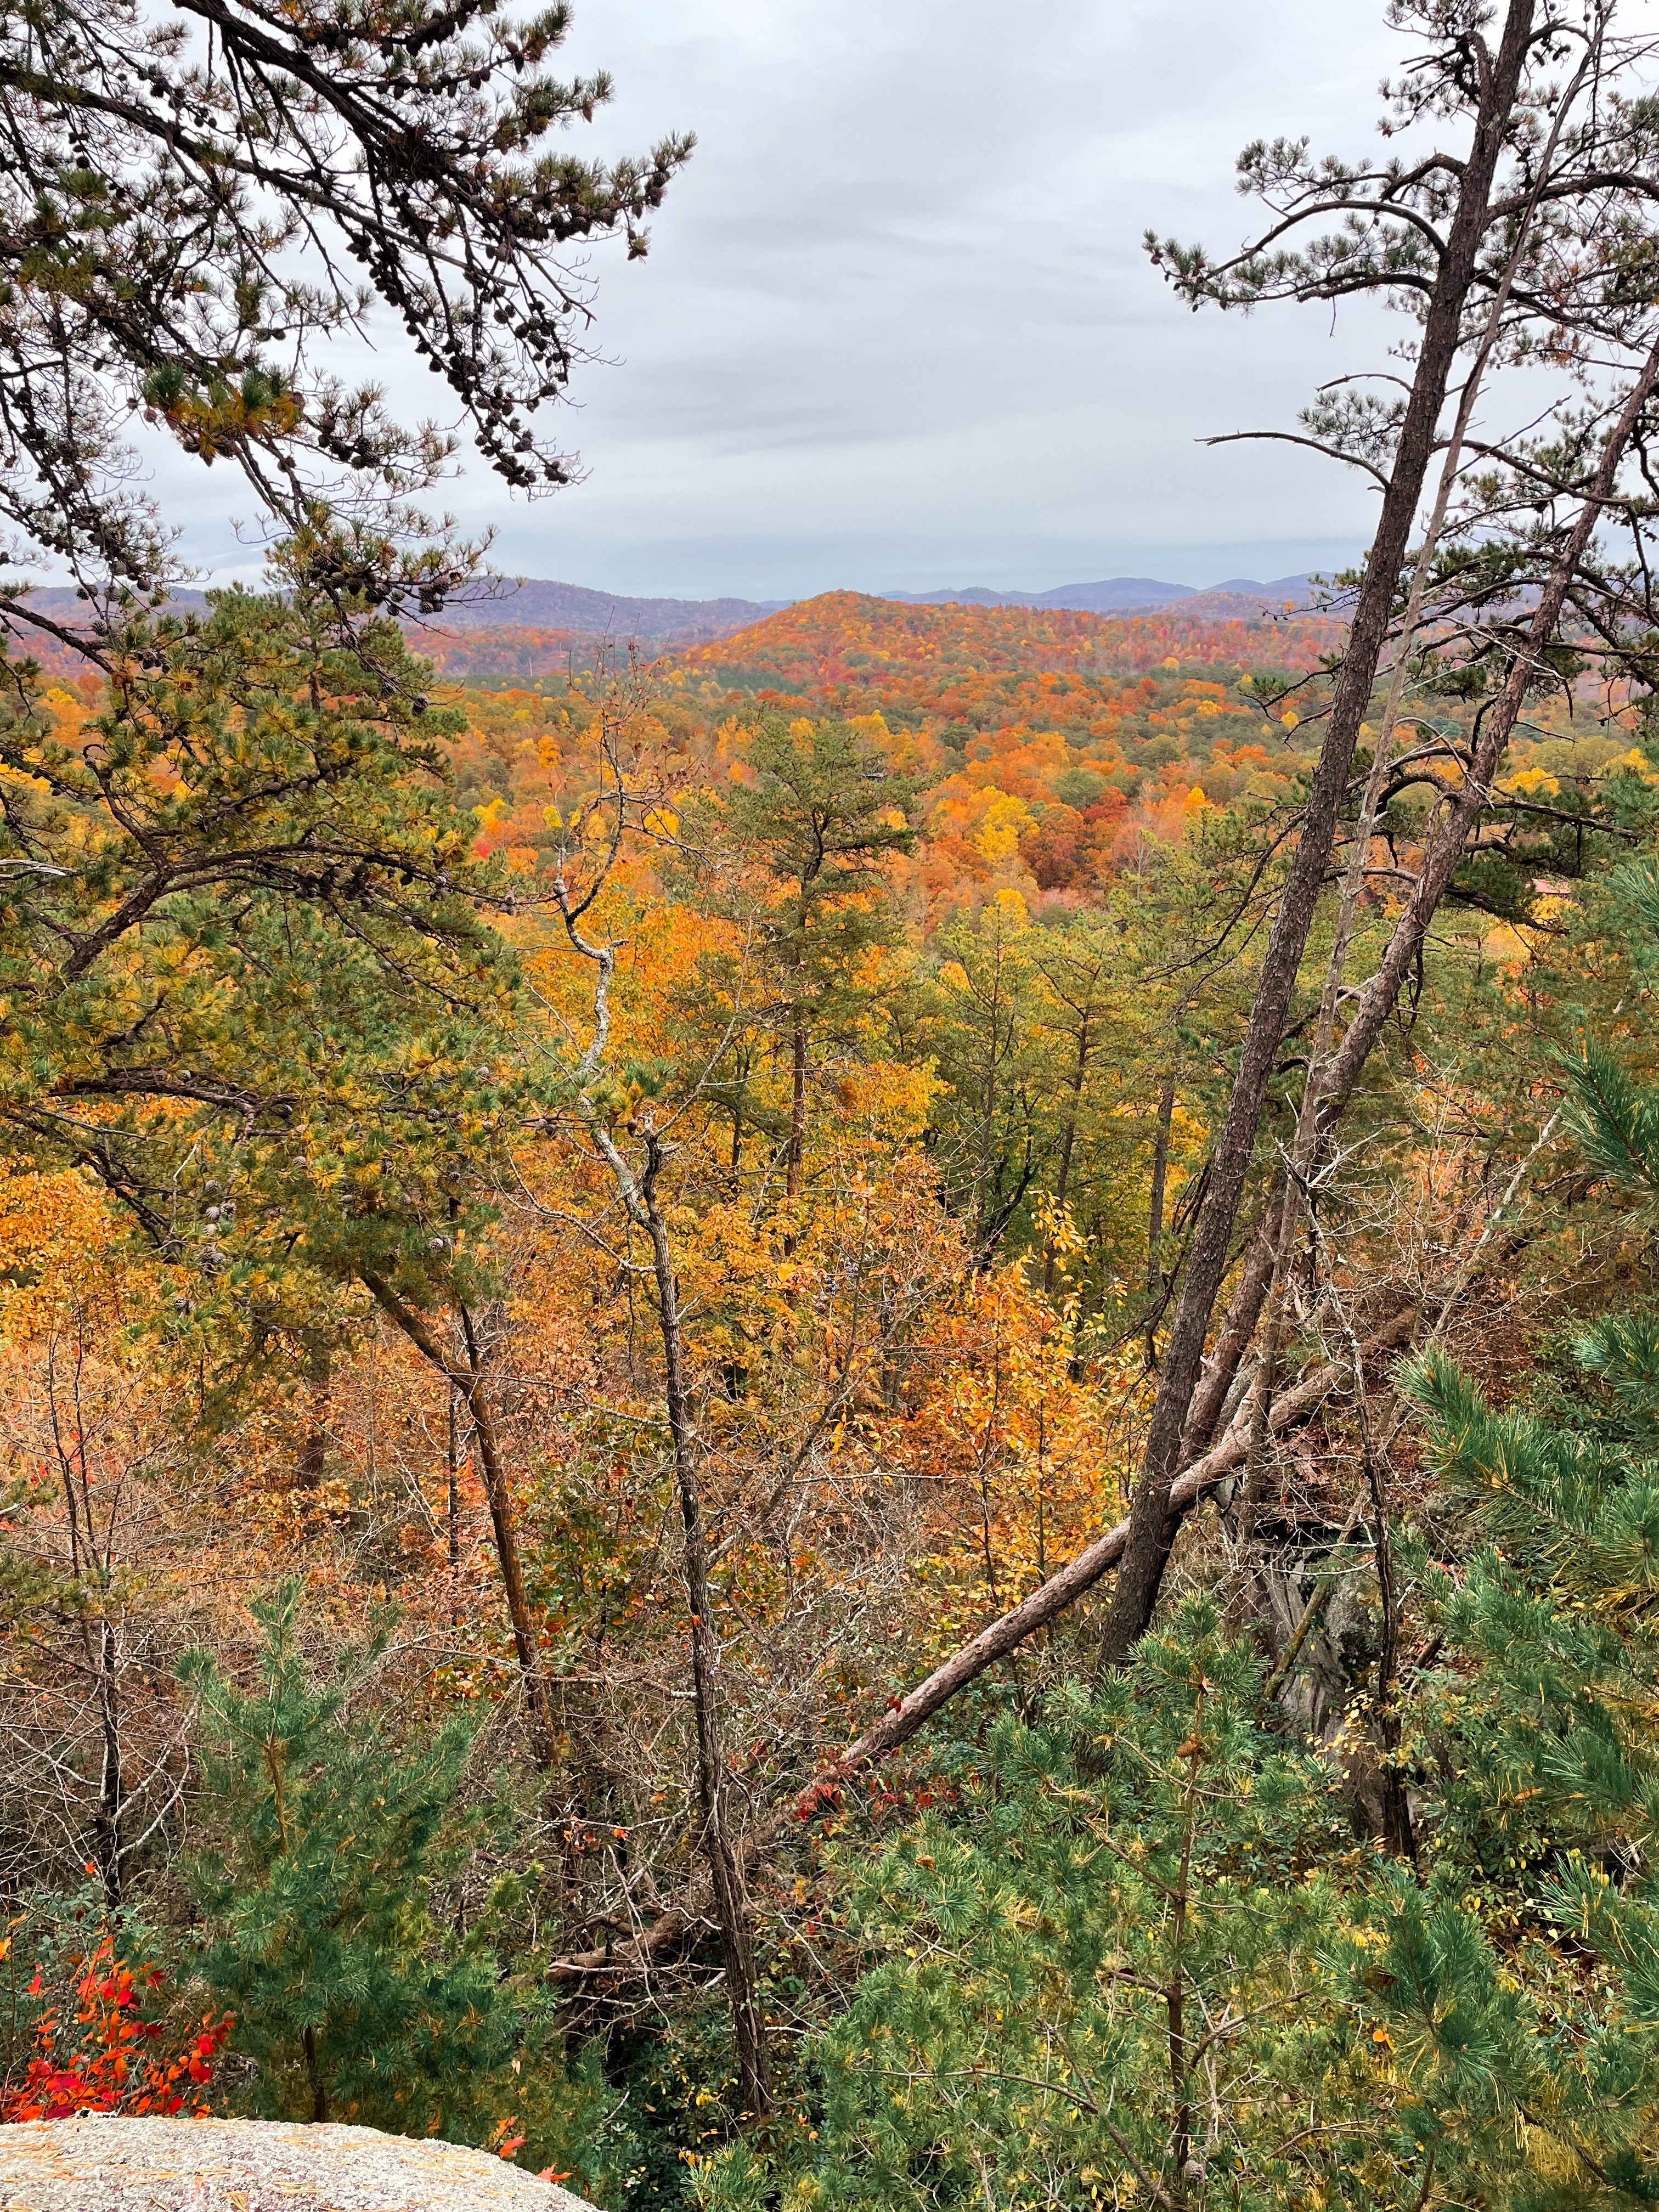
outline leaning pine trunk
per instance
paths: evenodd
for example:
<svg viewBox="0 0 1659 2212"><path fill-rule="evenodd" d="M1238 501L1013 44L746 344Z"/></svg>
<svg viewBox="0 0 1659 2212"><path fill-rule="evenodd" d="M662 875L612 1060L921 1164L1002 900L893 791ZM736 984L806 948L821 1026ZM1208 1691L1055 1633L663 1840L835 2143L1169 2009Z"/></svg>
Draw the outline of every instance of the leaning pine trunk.
<svg viewBox="0 0 1659 2212"><path fill-rule="evenodd" d="M1466 848L1468 839L1490 798L1492 784L1545 652L1555 634L1577 568L1614 490L1619 468L1659 386L1658 346L1647 361L1606 441L1587 495L1543 587L1523 645L1515 654L1503 690L1486 717L1470 769L1431 840L1416 884L1392 932L1380 966L1364 988L1321 1088L1321 1135L1326 1139L1358 1084Z"/></svg>
<svg viewBox="0 0 1659 2212"><path fill-rule="evenodd" d="M1533 0L1510 0L1502 44L1483 89L1474 141L1461 178L1457 208L1425 317L1414 375L1389 483L1296 851L1281 896L1226 1116L1217 1143L1209 1187L1188 1255L1186 1278L1166 1353L1104 1640L1107 1656L1122 1662L1150 1625L1178 1522L1170 1511L1170 1491L1215 1300L1223 1280L1270 1078L1330 854L1360 725L1368 707L1462 330L1463 313L1490 220L1490 195L1532 33Z"/></svg>

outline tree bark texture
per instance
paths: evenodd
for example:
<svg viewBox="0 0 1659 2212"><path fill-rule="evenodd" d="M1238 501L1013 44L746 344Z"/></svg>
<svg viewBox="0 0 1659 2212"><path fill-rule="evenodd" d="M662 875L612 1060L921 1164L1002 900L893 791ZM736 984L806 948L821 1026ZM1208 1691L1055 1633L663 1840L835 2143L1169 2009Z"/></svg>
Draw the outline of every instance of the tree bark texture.
<svg viewBox="0 0 1659 2212"><path fill-rule="evenodd" d="M1171 1510L1171 1487L1216 1297L1222 1283L1268 1085L1331 850L1361 721L1368 707L1463 326L1463 313L1488 224L1491 192L1531 38L1534 0L1510 0L1498 52L1485 77L1472 143L1463 165L1456 208L1428 306L1395 460L1297 847L1283 890L1205 1200L1188 1255L1186 1277L1166 1352L1105 1639L1108 1657L1121 1663L1150 1624L1179 1519Z"/></svg>
<svg viewBox="0 0 1659 2212"><path fill-rule="evenodd" d="M1193 1397L1180 1450L1180 1463L1184 1467L1194 1462L1210 1445L1226 1406L1227 1397L1255 1334L1272 1280L1283 1198L1283 1187L1270 1199L1265 1217L1249 1240L1234 1291Z"/></svg>
<svg viewBox="0 0 1659 2212"><path fill-rule="evenodd" d="M1156 1118L1148 1221L1147 1253L1145 1287L1148 1295L1156 1297L1163 1285L1160 1262L1169 1149L1175 1099L1175 1079L1172 1073L1165 1077L1160 1090Z"/></svg>

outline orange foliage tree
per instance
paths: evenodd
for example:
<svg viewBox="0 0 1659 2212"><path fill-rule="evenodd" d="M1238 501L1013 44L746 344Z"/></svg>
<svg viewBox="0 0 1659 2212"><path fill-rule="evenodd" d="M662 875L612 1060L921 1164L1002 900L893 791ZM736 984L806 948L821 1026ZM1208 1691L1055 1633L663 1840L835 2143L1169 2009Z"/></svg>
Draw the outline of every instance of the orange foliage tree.
<svg viewBox="0 0 1659 2212"><path fill-rule="evenodd" d="M88 1952L71 1961L74 1970L66 1985L53 1992L38 1964L21 1995L25 2013L33 2012L26 2044L13 2030L10 2063L0 2089L0 2124L60 2118L87 2112L168 2116L208 2112L216 2059L228 2040L234 2023L230 2015L204 2015L194 2028L182 2032L151 2010L167 1978L153 1964L129 1964L112 1931L106 1931ZM15 1955L18 1923L0 1948L0 1961L9 1964ZM18 1994L14 1990L13 2017L18 2016Z"/></svg>

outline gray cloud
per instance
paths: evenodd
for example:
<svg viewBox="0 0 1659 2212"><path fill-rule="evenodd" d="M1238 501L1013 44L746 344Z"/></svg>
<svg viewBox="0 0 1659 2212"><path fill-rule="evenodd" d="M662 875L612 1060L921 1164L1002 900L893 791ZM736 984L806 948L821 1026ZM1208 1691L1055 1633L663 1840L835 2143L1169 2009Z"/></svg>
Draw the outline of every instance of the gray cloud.
<svg viewBox="0 0 1659 2212"><path fill-rule="evenodd" d="M464 521L495 523L504 566L627 592L787 597L836 586L908 588L977 581L1030 589L1128 571L1195 583L1332 562L1364 544L1370 515L1364 489L1312 458L1264 447L1202 449L1203 432L1288 422L1316 381L1377 361L1387 337L1374 316L1281 311L1253 319L1190 316L1164 288L1139 250L1146 225L1225 246L1243 236L1250 213L1231 190L1237 148L1258 132L1302 131L1351 151L1370 141L1377 76L1397 58L1377 1L1333 8L1325 1L1030 0L1018 11L977 0L635 0L626 9L586 0L571 37L570 64L614 70L618 99L586 137L613 152L690 126L701 148L655 224L647 261L597 255L599 360L582 368L563 434L589 472L579 488L532 506L512 501L476 467L448 492ZM230 566L220 484L166 469L164 491L197 559ZM391 349L369 365L410 411L442 413L442 396Z"/></svg>

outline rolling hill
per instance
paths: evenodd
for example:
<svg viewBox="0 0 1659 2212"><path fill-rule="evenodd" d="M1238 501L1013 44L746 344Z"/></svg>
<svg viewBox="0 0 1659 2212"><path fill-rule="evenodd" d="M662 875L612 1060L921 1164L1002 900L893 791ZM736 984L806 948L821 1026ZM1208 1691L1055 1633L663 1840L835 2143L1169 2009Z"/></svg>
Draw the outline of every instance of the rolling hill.
<svg viewBox="0 0 1659 2212"><path fill-rule="evenodd" d="M981 587L940 587L923 592L890 592L878 595L902 604L1049 608L1100 613L1149 612L1196 599L1249 600L1278 612L1287 600L1298 609L1306 606L1311 595L1311 579L1297 574L1265 582L1234 578L1203 589L1142 577L1123 577L1058 587L1037 594Z"/></svg>

